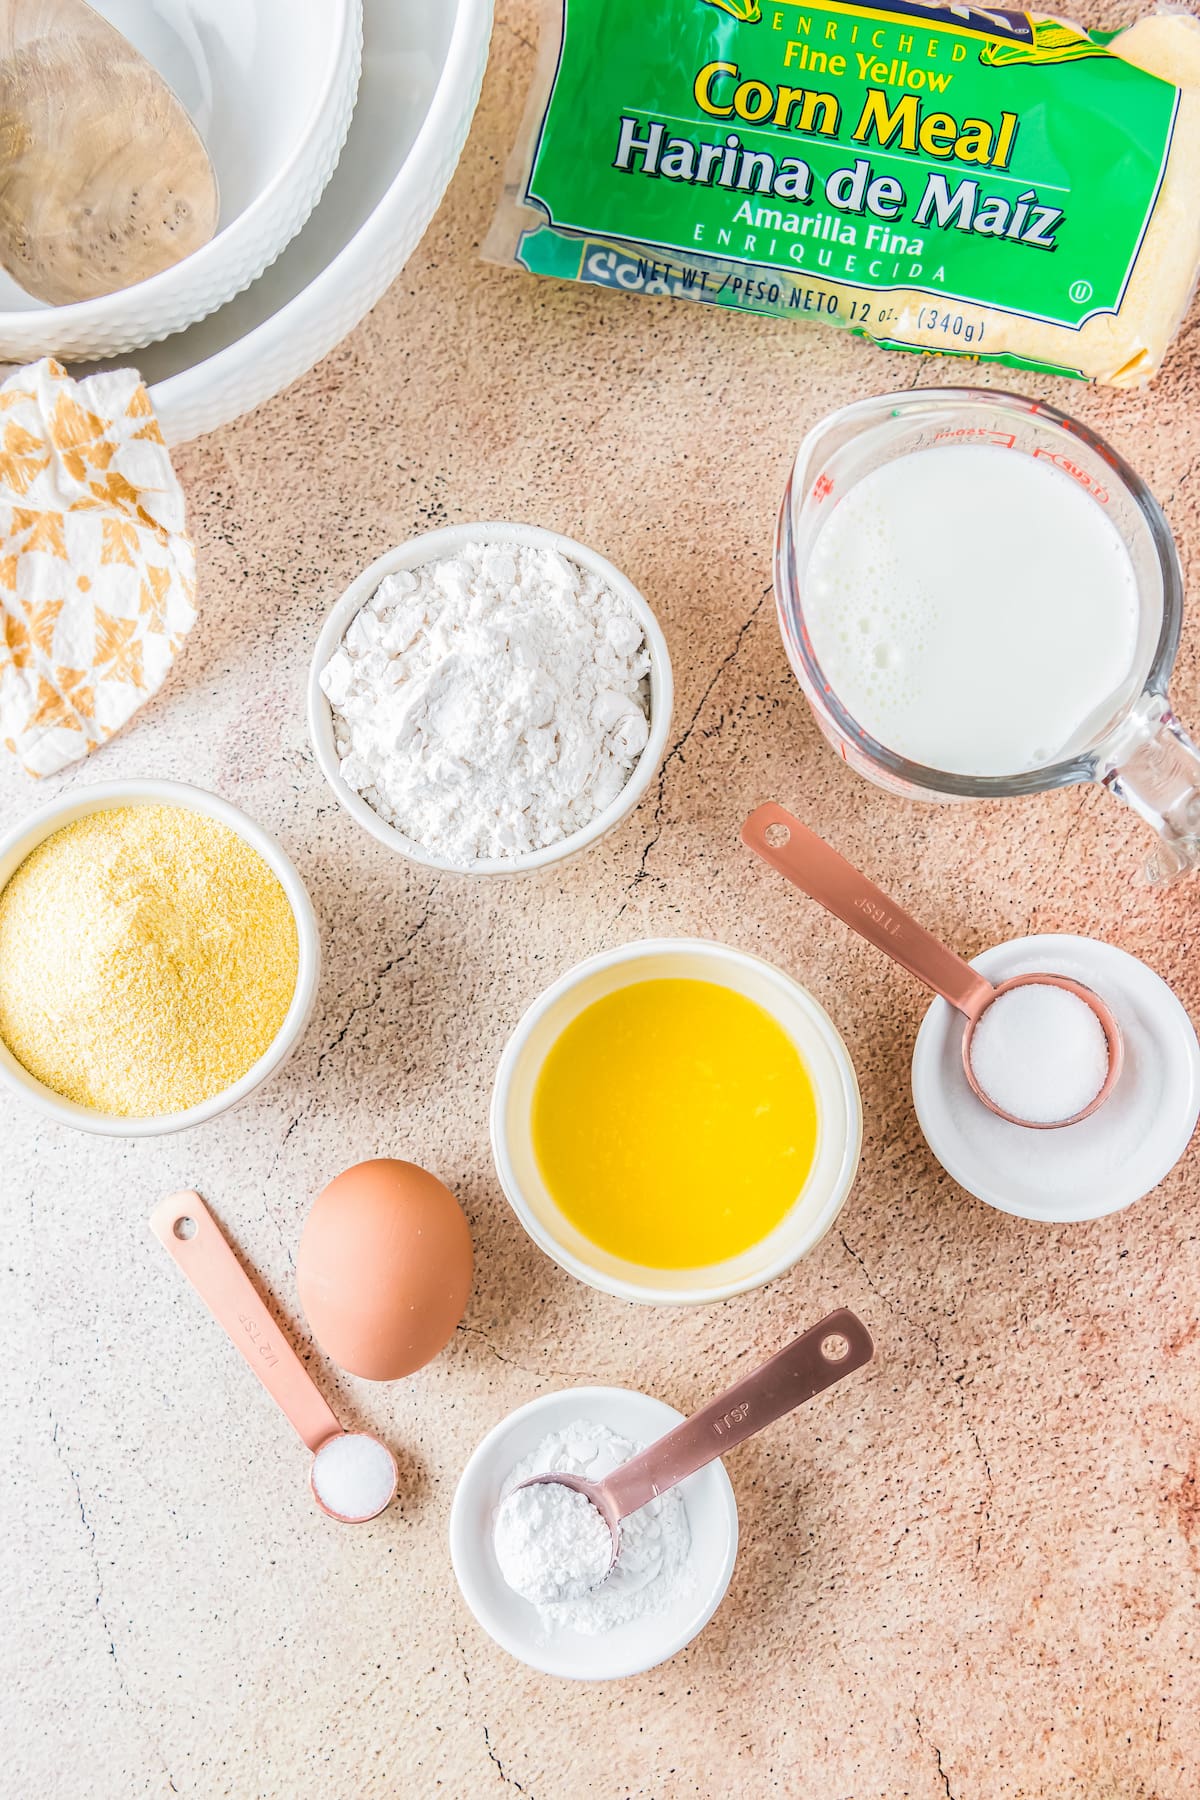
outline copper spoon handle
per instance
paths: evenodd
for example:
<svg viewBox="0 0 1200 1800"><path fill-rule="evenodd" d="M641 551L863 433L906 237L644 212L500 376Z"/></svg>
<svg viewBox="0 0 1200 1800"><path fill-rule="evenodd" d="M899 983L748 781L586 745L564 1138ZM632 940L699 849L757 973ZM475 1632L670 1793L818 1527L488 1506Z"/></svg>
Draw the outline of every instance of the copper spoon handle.
<svg viewBox="0 0 1200 1800"><path fill-rule="evenodd" d="M153 1211L148 1222L154 1232L308 1448L313 1452L343 1429L296 1352L282 1337L267 1307L200 1196L192 1190L169 1195ZM185 1236L185 1221L195 1227Z"/></svg>
<svg viewBox="0 0 1200 1800"><path fill-rule="evenodd" d="M741 832L743 842L768 864L965 1015L974 1019L994 997L994 987L965 961L926 930L828 844L777 803L769 802L757 808L746 821ZM766 835L772 826L781 841L773 844Z"/></svg>
<svg viewBox="0 0 1200 1800"><path fill-rule="evenodd" d="M842 1308L829 1316L598 1484L619 1520L871 1360L875 1348L866 1327L853 1313Z"/></svg>

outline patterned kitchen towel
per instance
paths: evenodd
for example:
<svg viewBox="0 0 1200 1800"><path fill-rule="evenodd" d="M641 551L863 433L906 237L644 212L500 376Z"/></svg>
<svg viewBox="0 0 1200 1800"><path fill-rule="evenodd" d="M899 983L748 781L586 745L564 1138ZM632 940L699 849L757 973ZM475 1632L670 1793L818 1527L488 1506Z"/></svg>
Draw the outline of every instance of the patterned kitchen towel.
<svg viewBox="0 0 1200 1800"><path fill-rule="evenodd" d="M195 618L195 558L184 528L185 503L146 389L135 370L99 373L76 382L52 359L13 372L0 386L0 739L32 776L49 776L89 753L113 735L162 684Z"/></svg>

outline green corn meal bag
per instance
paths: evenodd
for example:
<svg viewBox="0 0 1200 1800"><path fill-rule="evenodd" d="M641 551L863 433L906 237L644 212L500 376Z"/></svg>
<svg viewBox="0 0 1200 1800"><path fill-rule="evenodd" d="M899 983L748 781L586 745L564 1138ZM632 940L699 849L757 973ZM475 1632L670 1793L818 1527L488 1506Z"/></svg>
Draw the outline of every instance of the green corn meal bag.
<svg viewBox="0 0 1200 1800"><path fill-rule="evenodd" d="M1186 12L1155 13L1120 35L1089 33L1057 19L981 6L908 0L545 0L537 77L485 256L546 276L843 326L890 349L958 354L1133 387L1155 372L1184 314L1200 268L1200 24Z"/></svg>

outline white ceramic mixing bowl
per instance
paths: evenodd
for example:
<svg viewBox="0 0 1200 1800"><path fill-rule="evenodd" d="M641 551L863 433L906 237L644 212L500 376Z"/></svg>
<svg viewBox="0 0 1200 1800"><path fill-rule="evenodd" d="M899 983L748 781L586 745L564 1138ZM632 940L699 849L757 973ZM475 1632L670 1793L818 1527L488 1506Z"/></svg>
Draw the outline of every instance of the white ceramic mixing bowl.
<svg viewBox="0 0 1200 1800"><path fill-rule="evenodd" d="M704 940L684 938L640 941L596 955L568 971L531 1005L516 1027L502 1054L493 1091L490 1125L494 1159L504 1193L528 1235L561 1267L591 1286L626 1300L686 1306L719 1300L758 1287L789 1269L821 1240L841 1210L857 1171L862 1141L862 1111L855 1072L843 1040L826 1012L806 989L754 955ZM660 1270L628 1262L596 1246L563 1214L542 1177L532 1141L533 1098L545 1057L566 1027L593 1002L635 981L658 978L700 979L723 985L761 1005L791 1038L812 1080L817 1102L818 1132L814 1163L790 1210L767 1237L736 1257L708 1267Z"/></svg>
<svg viewBox="0 0 1200 1800"><path fill-rule="evenodd" d="M43 354L82 359L117 355L173 333L212 312L252 283L297 233L325 188L346 136L358 88L362 39L362 0L157 0L92 0L96 7L169 82L199 130L214 166L220 194L220 225L214 238L194 254L145 281L96 299L55 308L35 299L0 269L0 361L25 362Z"/></svg>
<svg viewBox="0 0 1200 1800"><path fill-rule="evenodd" d="M507 875L532 872L574 856L620 824L636 806L659 769L666 746L673 703L673 684L667 645L650 606L630 581L605 558L571 539L536 527L509 523L463 523L420 535L377 559L349 587L328 614L315 646L308 682L308 715L310 735L321 771L340 804L369 833L387 847L428 868L473 875ZM354 617L387 575L454 554L470 541L539 546L552 549L589 571L625 599L642 626L650 654L649 736L624 788L586 827L549 846L503 859L482 859L468 866L454 864L414 842L384 820L342 777L335 741L332 709L320 685L320 676Z"/></svg>
<svg viewBox="0 0 1200 1800"><path fill-rule="evenodd" d="M172 446L215 429L255 407L306 372L354 327L400 272L423 235L458 163L478 98L490 39L493 0L365 0L363 73L348 137L332 179L307 223L280 257L245 291L206 319L144 351L135 359L148 385L166 439Z"/></svg>
<svg viewBox="0 0 1200 1800"><path fill-rule="evenodd" d="M0 839L0 891L35 848L53 833L94 812L135 805L179 806L208 815L233 830L262 857L282 885L294 917L298 941L297 981L291 1003L274 1041L238 1082L196 1106L171 1114L142 1118L104 1114L66 1099L32 1077L0 1041L0 1085L53 1121L98 1135L139 1139L172 1133L205 1122L239 1103L280 1069L300 1041L316 998L320 967L320 945L316 918L306 890L294 865L274 839L238 808L216 795L188 784L164 780L118 781L78 789L26 819Z"/></svg>

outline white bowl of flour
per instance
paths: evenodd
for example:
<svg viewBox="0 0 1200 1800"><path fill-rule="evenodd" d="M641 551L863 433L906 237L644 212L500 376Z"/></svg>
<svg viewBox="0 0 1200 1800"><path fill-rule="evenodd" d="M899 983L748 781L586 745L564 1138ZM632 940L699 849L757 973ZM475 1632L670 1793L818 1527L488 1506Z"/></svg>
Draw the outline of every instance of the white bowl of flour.
<svg viewBox="0 0 1200 1800"><path fill-rule="evenodd" d="M671 1508L633 1533L631 1566L614 1570L605 1586L573 1606L536 1605L513 1590L500 1569L494 1539L497 1508L503 1496L528 1473L554 1468L601 1474L630 1449L643 1448L682 1422L681 1412L651 1396L616 1387L578 1387L540 1396L507 1416L486 1435L466 1465L452 1503L449 1533L453 1565L464 1598L481 1627L512 1656L545 1673L581 1680L615 1679L640 1673L678 1654L704 1629L722 1602L732 1577L738 1541L737 1506L728 1476L719 1460L698 1471L670 1494Z"/></svg>
<svg viewBox="0 0 1200 1800"><path fill-rule="evenodd" d="M374 561L333 606L316 644L307 691L310 731L318 763L343 808L380 842L426 867L463 873L498 874L537 870L575 854L618 825L636 806L661 764L670 725L672 682L666 643L648 604L610 562L574 541L535 527L479 522L423 534Z"/></svg>

